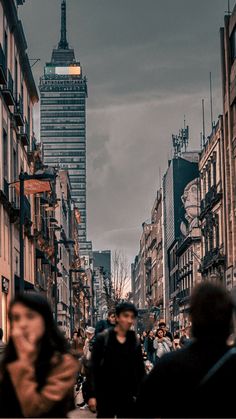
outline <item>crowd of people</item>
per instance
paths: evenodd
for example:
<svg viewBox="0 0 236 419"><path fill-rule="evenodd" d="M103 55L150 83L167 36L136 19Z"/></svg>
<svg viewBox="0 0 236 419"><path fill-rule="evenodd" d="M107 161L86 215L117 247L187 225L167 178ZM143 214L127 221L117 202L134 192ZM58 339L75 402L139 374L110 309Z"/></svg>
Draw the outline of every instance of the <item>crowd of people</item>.
<svg viewBox="0 0 236 419"><path fill-rule="evenodd" d="M78 407L82 408L86 406L100 418L130 418L235 417L234 390L233 384L236 371L236 352L233 333L235 306L232 296L222 286L207 282L196 287L191 297L190 311L191 319L191 337L189 327L172 335L164 322L160 322L157 328L137 335L134 327L138 309L130 302L122 302L109 312L107 320L99 321L95 328L91 326L75 331L72 339L69 343L56 326L51 309L47 301L41 295L28 293L16 296L9 308L10 338L6 345L2 340L2 332L0 329L0 417L18 418L23 417L65 417L75 408L76 392L82 389L83 398Z"/></svg>
<svg viewBox="0 0 236 419"><path fill-rule="evenodd" d="M157 364L158 360L165 354L170 352L184 347L190 340L190 326L183 328L179 331L177 331L173 334L169 331L164 321L161 321L159 324L157 329L153 329L145 331L138 335L142 346L143 356L147 366L148 370Z"/></svg>

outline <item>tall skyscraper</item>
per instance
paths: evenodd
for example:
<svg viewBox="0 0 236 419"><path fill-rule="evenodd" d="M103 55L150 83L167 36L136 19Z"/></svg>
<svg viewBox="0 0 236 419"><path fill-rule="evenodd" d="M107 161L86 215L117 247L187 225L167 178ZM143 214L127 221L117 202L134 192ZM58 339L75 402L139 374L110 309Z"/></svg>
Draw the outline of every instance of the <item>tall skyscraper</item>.
<svg viewBox="0 0 236 419"><path fill-rule="evenodd" d="M87 83L86 78L83 74L80 62L76 60L74 50L70 48L67 39L66 16L66 1L62 0L61 7L61 37L57 48L53 49L51 61L45 65L44 74L40 80L41 116L41 140L43 147L43 153L44 163L48 165L68 170L71 184L71 190L72 198L80 211L81 221L79 232L79 237L81 254L87 254L91 249L91 242L87 242L86 183L86 111Z"/></svg>

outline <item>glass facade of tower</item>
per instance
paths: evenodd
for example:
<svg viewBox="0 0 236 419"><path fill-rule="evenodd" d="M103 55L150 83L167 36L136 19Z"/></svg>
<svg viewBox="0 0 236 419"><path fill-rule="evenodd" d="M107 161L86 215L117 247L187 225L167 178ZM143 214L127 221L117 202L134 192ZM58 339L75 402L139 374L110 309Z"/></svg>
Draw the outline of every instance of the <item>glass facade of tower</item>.
<svg viewBox="0 0 236 419"><path fill-rule="evenodd" d="M86 78L83 78L80 63L64 63L54 61L46 65L44 75L40 81L41 113L41 141L43 145L43 149L44 163L51 166L63 168L68 170L72 189L72 198L79 209L81 216L81 222L79 232L79 236L81 248L86 248L86 107L87 89Z"/></svg>

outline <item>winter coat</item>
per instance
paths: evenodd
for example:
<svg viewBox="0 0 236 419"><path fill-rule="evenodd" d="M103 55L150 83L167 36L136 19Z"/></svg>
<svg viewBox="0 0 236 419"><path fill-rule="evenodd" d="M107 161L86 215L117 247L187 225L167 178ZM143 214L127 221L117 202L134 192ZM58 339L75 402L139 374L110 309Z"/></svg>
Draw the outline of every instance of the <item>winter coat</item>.
<svg viewBox="0 0 236 419"><path fill-rule="evenodd" d="M0 379L0 417L55 417L67 417L67 413L73 409L73 388L76 380L76 376L78 368L78 362L69 354L65 354L60 357L55 354L51 361L51 369L49 372L44 386L38 391L38 384L35 377L35 369L34 364L29 361L17 360L12 362L7 365L7 372Z"/></svg>
<svg viewBox="0 0 236 419"><path fill-rule="evenodd" d="M156 355L159 359L160 358L166 353L170 352L172 345L172 344L169 338L165 337L164 337L161 339L160 340L157 336L154 340L154 341L153 345L156 350Z"/></svg>
<svg viewBox="0 0 236 419"><path fill-rule="evenodd" d="M184 348L169 353L163 356L147 377L143 385L137 401L137 417L150 418L236 418L235 392L235 388L233 384L236 376L236 355L233 355L226 363L212 378L203 385L199 384L213 366L219 361L229 348L217 338L213 339L206 339L198 341L193 341ZM162 403L152 403L157 397ZM184 394L184 404L178 401L183 400Z"/></svg>
<svg viewBox="0 0 236 419"><path fill-rule="evenodd" d="M145 373L143 358L140 344L132 330L127 333L126 342L122 344L118 342L115 331L111 329L107 332L105 331L97 336L92 353L92 363L90 389L90 397L95 397L97 400L99 417L112 417L116 415L119 417L130 417L130 415L134 401L134 397L136 397Z"/></svg>

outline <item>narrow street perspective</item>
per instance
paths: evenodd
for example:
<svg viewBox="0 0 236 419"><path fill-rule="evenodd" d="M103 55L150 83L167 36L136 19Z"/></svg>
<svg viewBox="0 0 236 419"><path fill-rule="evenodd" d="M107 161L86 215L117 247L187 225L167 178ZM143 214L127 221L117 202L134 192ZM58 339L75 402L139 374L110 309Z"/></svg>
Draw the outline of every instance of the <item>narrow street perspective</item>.
<svg viewBox="0 0 236 419"><path fill-rule="evenodd" d="M234 0L81 0L0 0L0 418L236 418L234 380L236 373L236 4Z"/></svg>

